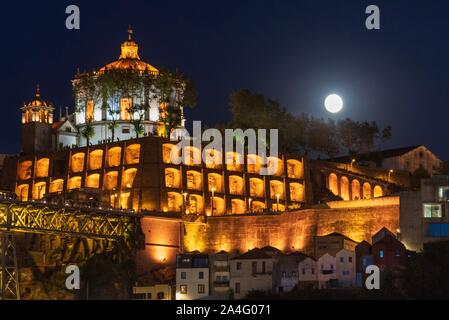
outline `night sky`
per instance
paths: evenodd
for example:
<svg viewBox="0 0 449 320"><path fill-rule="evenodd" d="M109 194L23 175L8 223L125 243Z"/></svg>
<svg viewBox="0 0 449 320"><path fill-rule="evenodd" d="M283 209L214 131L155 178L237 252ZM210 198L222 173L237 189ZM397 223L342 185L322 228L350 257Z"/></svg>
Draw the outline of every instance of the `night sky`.
<svg viewBox="0 0 449 320"><path fill-rule="evenodd" d="M34 96L36 82L41 84L43 98L52 101L57 108L69 106L73 109L71 82L78 67L83 71L98 68L118 58L121 43L126 39L128 25L132 25L141 58L159 68L178 69L187 74L196 84L199 94L199 106L187 112L188 120L200 120L211 124L228 120L228 96L231 91L245 88L262 93L278 101L295 115L305 111L315 116L339 118L348 117L358 120L375 120L382 126L390 124L393 128L393 138L385 147L395 147L424 144L444 159L448 158L449 124L449 0L417 1L408 0L370 1L353 0L237 1L75 1L22 1L2 3L1 36L1 51L2 69L0 86L3 112L0 121L0 153L11 153L20 151L20 107ZM70 31L65 28L65 7L76 3L81 9L81 31ZM368 31L365 27L365 8L371 4L379 5L381 12L381 31ZM324 110L323 100L330 93L338 93L345 101L345 110L334 117Z"/></svg>

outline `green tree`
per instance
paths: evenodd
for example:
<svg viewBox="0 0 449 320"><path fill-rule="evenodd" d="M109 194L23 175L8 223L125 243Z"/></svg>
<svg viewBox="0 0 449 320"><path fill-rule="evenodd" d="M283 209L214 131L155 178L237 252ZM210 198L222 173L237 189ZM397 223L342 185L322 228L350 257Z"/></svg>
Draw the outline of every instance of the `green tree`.
<svg viewBox="0 0 449 320"><path fill-rule="evenodd" d="M86 145L89 146L90 144L90 140L95 134L95 132L92 119L88 119L84 127L81 132L82 136L86 139Z"/></svg>

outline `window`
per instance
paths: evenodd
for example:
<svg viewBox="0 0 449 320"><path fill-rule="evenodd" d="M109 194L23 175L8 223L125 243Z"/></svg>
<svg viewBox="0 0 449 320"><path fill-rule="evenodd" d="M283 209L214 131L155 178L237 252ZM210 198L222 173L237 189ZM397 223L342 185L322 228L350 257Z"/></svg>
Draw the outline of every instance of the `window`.
<svg viewBox="0 0 449 320"><path fill-rule="evenodd" d="M311 270L312 275L316 274L315 273L315 269L313 267Z"/></svg>
<svg viewBox="0 0 449 320"><path fill-rule="evenodd" d="M186 272L181 272L181 279L185 280L186 278Z"/></svg>
<svg viewBox="0 0 449 320"><path fill-rule="evenodd" d="M384 251L382 250L380 250L379 255L379 256L382 260L384 257Z"/></svg>
<svg viewBox="0 0 449 320"><path fill-rule="evenodd" d="M257 273L257 262L252 262L252 273L255 274Z"/></svg>
<svg viewBox="0 0 449 320"><path fill-rule="evenodd" d="M237 270L241 270L242 266L242 263L241 262L237 262L236 264L236 268Z"/></svg>
<svg viewBox="0 0 449 320"><path fill-rule="evenodd" d="M332 263L330 267L331 267L331 271L332 270L334 269L334 265Z"/></svg>
<svg viewBox="0 0 449 320"><path fill-rule="evenodd" d="M130 129L128 128L123 128L122 131L123 134L129 134L130 133Z"/></svg>
<svg viewBox="0 0 449 320"><path fill-rule="evenodd" d="M165 299L165 295L164 292L158 292L157 295L157 299L159 300L163 300Z"/></svg>
<svg viewBox="0 0 449 320"><path fill-rule="evenodd" d="M199 272L199 279L204 279L204 272Z"/></svg>
<svg viewBox="0 0 449 320"><path fill-rule="evenodd" d="M442 216L442 205L440 204L424 204L424 218L441 218Z"/></svg>
<svg viewBox="0 0 449 320"><path fill-rule="evenodd" d="M133 295L133 299L136 300L145 300L146 298L146 294L144 293L137 293Z"/></svg>
<svg viewBox="0 0 449 320"><path fill-rule="evenodd" d="M304 276L306 272L305 268L302 268L302 273Z"/></svg>
<svg viewBox="0 0 449 320"><path fill-rule="evenodd" d="M265 273L266 271L266 263L264 260L262 263L262 273Z"/></svg>
<svg viewBox="0 0 449 320"><path fill-rule="evenodd" d="M439 201L449 201L449 188L448 186L438 187L438 197Z"/></svg>
<svg viewBox="0 0 449 320"><path fill-rule="evenodd" d="M282 272L282 276L284 279L287 275L286 272Z"/></svg>
<svg viewBox="0 0 449 320"><path fill-rule="evenodd" d="M292 277L296 277L297 275L295 271L292 272Z"/></svg>
<svg viewBox="0 0 449 320"><path fill-rule="evenodd" d="M348 262L351 263L353 262L353 258L352 257L348 257Z"/></svg>
<svg viewBox="0 0 449 320"><path fill-rule="evenodd" d="M344 263L344 257L340 257L340 262L343 263Z"/></svg>
<svg viewBox="0 0 449 320"><path fill-rule="evenodd" d="M187 285L181 285L180 288L180 293L183 294L187 294Z"/></svg>
<svg viewBox="0 0 449 320"><path fill-rule="evenodd" d="M236 283L235 284L235 293L240 294L240 283L238 282Z"/></svg>
<svg viewBox="0 0 449 320"><path fill-rule="evenodd" d="M198 287L198 293L200 294L204 294L205 292L205 285L203 284L199 284Z"/></svg>

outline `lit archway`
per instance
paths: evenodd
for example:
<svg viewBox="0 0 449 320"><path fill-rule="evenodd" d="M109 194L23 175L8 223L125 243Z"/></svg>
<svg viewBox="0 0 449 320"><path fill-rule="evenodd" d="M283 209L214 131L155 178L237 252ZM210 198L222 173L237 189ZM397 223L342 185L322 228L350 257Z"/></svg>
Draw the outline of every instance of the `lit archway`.
<svg viewBox="0 0 449 320"><path fill-rule="evenodd" d="M245 201L244 201L240 199L232 199L231 202L231 213L234 214L244 214L246 211Z"/></svg>
<svg viewBox="0 0 449 320"><path fill-rule="evenodd" d="M199 191L202 190L202 175L201 173L197 171L190 170L186 172L187 184L187 188L191 190L195 190Z"/></svg>
<svg viewBox="0 0 449 320"><path fill-rule="evenodd" d="M247 157L247 169L248 173L260 174L260 170L261 160L260 156L253 154L248 154Z"/></svg>
<svg viewBox="0 0 449 320"><path fill-rule="evenodd" d="M41 158L43 159L39 159L36 163L36 177L39 178L43 178L48 177L49 170L49 166L50 160L49 158Z"/></svg>
<svg viewBox="0 0 449 320"><path fill-rule="evenodd" d="M278 194L280 199L285 199L284 186L283 182L276 180L271 180L270 183L270 195L272 199L277 199L277 196Z"/></svg>
<svg viewBox="0 0 449 320"><path fill-rule="evenodd" d="M57 180L53 180L50 184L50 193L55 193L62 192L64 187L64 180L62 179L55 179Z"/></svg>
<svg viewBox="0 0 449 320"><path fill-rule="evenodd" d="M117 188L118 182L118 171L110 171L105 174L104 181L104 189L107 190L113 190Z"/></svg>
<svg viewBox="0 0 449 320"><path fill-rule="evenodd" d="M183 197L180 193L174 192L168 192L167 199L167 203L168 211L173 212L181 212L183 207Z"/></svg>
<svg viewBox="0 0 449 320"><path fill-rule="evenodd" d="M235 152L227 152L226 155L226 162L227 170L230 171L243 171L243 156Z"/></svg>
<svg viewBox="0 0 449 320"><path fill-rule="evenodd" d="M360 192L360 183L357 179L353 179L355 180L352 180L351 185L352 196L352 200L357 200L361 199Z"/></svg>
<svg viewBox="0 0 449 320"><path fill-rule="evenodd" d="M32 161L23 161L18 163L18 176L20 180L27 180L31 178L32 174Z"/></svg>
<svg viewBox="0 0 449 320"><path fill-rule="evenodd" d="M250 184L250 193L251 197L264 197L265 192L264 182L262 179L256 178L250 178L249 182Z"/></svg>
<svg viewBox="0 0 449 320"><path fill-rule="evenodd" d="M213 210L212 215L214 216L219 215L223 215L225 211L225 203L224 199L220 197L214 196L213 201Z"/></svg>
<svg viewBox="0 0 449 320"><path fill-rule="evenodd" d="M189 214L201 214L203 211L203 205L204 207L203 201L203 197L199 195L195 195L191 194L189 197L187 206L187 210Z"/></svg>
<svg viewBox="0 0 449 320"><path fill-rule="evenodd" d="M340 178L340 186L341 198L345 201L346 201L350 200L349 191L349 181L347 177L345 176L344 176Z"/></svg>
<svg viewBox="0 0 449 320"><path fill-rule="evenodd" d="M77 153L71 156L71 171L75 173L78 173L83 171L84 170L84 166L85 154L83 153Z"/></svg>
<svg viewBox="0 0 449 320"><path fill-rule="evenodd" d="M38 200L42 199L45 196L46 192L46 182L37 182L39 183L35 183L33 188L33 192L32 196L34 200Z"/></svg>
<svg viewBox="0 0 449 320"><path fill-rule="evenodd" d="M290 183L290 197L291 201L298 202L304 202L304 188L302 184L298 183Z"/></svg>
<svg viewBox="0 0 449 320"><path fill-rule="evenodd" d="M202 160L201 155L201 150L192 146L188 146L183 149L183 163L188 166L200 165Z"/></svg>
<svg viewBox="0 0 449 320"><path fill-rule="evenodd" d="M166 168L165 171L165 183L166 187L171 188L180 188L181 186L181 174L179 170L174 168Z"/></svg>
<svg viewBox="0 0 449 320"><path fill-rule="evenodd" d="M270 175L280 176L282 175L284 170L283 165L283 160L277 157L268 157L267 162L268 174Z"/></svg>
<svg viewBox="0 0 449 320"><path fill-rule="evenodd" d="M230 176L229 177L229 190L230 194L237 195L243 195L244 187L244 181L242 177L234 175Z"/></svg>
<svg viewBox="0 0 449 320"><path fill-rule="evenodd" d="M127 145L125 156L126 164L138 164L140 161L140 152L141 148L140 144L133 144L128 146Z"/></svg>
<svg viewBox="0 0 449 320"><path fill-rule="evenodd" d="M304 172L303 163L295 159L288 159L287 162L287 169L288 177L291 178L302 179L304 175Z"/></svg>
<svg viewBox="0 0 449 320"><path fill-rule="evenodd" d="M121 163L121 147L114 147L108 150L107 162L109 167L116 167L120 165Z"/></svg>
<svg viewBox="0 0 449 320"><path fill-rule="evenodd" d="M99 188L100 184L100 174L94 174L87 176L86 181L86 187L89 188Z"/></svg>
<svg viewBox="0 0 449 320"><path fill-rule="evenodd" d="M81 187L82 178L78 176L77 176L69 179L67 183L67 189L69 190L80 189Z"/></svg>
<svg viewBox="0 0 449 320"><path fill-rule="evenodd" d="M262 212L266 210L266 206L265 203L258 201L253 201L252 204L252 212L258 213Z"/></svg>
<svg viewBox="0 0 449 320"><path fill-rule="evenodd" d="M163 144L162 148L163 158L163 162L168 164L173 163L179 160L180 160L180 151L178 147L172 144ZM171 158L172 156L172 151L173 153L174 160L173 162Z"/></svg>
<svg viewBox="0 0 449 320"><path fill-rule="evenodd" d="M90 151L89 158L89 169L92 170L97 170L102 168L103 156L103 150L99 149L91 152Z"/></svg>
<svg viewBox="0 0 449 320"><path fill-rule="evenodd" d="M206 167L209 168L214 169L218 169L222 167L223 160L222 159L222 153L219 151L215 149L206 149L205 151L204 149Z"/></svg>
<svg viewBox="0 0 449 320"><path fill-rule="evenodd" d="M130 168L123 172L122 181L122 188L132 188L134 183L135 178L137 173L137 169L135 168Z"/></svg>
<svg viewBox="0 0 449 320"><path fill-rule="evenodd" d="M381 187L378 185L377 184L374 188L373 192L374 194L374 198L382 197L383 196L383 192L382 187Z"/></svg>
<svg viewBox="0 0 449 320"><path fill-rule="evenodd" d="M338 178L336 174L332 173L329 176L329 182L328 180L329 185L329 189L333 194L337 196L339 195Z"/></svg>
<svg viewBox="0 0 449 320"><path fill-rule="evenodd" d="M216 173L209 173L208 176L208 191L211 192L214 190L214 192L222 193L223 191L223 180L221 175Z"/></svg>
<svg viewBox="0 0 449 320"><path fill-rule="evenodd" d="M29 191L29 185L27 184L22 184L24 185L19 185L16 189L16 194L20 201L26 202L28 201Z"/></svg>
<svg viewBox="0 0 449 320"><path fill-rule="evenodd" d="M372 195L371 194L372 188L371 190L371 185L367 182L366 181L363 185L363 198L366 199L371 199Z"/></svg>

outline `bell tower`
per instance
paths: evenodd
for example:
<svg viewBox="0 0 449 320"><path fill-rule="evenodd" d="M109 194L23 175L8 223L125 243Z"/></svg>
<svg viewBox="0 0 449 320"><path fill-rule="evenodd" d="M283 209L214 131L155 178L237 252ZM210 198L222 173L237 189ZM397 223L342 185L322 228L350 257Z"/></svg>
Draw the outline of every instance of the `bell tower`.
<svg viewBox="0 0 449 320"><path fill-rule="evenodd" d="M51 143L54 107L49 103L41 99L40 87L38 84L37 86L35 97L31 102L27 103L21 108L22 112L22 152L26 154L32 154L38 152L43 152L51 150Z"/></svg>

